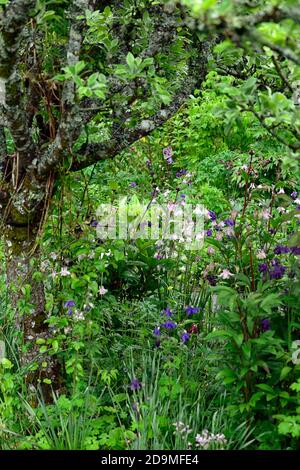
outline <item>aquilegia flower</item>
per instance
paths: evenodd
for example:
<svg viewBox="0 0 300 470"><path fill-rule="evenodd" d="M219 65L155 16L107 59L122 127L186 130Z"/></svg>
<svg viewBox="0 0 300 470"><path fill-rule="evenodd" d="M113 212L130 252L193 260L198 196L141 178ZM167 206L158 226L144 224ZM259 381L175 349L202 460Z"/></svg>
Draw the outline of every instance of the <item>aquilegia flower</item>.
<svg viewBox="0 0 300 470"><path fill-rule="evenodd" d="M235 221L232 219L229 218L224 221L225 225L232 227L235 225Z"/></svg>
<svg viewBox="0 0 300 470"><path fill-rule="evenodd" d="M176 328L177 324L174 322L170 320L167 320L167 321L163 323L160 325L162 328L171 329Z"/></svg>
<svg viewBox="0 0 300 470"><path fill-rule="evenodd" d="M162 313L167 317L171 317L173 314L173 313L168 306L166 309L164 309Z"/></svg>
<svg viewBox="0 0 300 470"><path fill-rule="evenodd" d="M189 341L190 337L189 332L188 334L185 330L183 334L182 332L181 339L183 343L185 343Z"/></svg>
<svg viewBox="0 0 300 470"><path fill-rule="evenodd" d="M270 279L281 279L283 276L286 270L286 267L282 265L278 264L277 263L269 272Z"/></svg>
<svg viewBox="0 0 300 470"><path fill-rule="evenodd" d="M137 378L133 378L135 379L132 379L130 386L131 390L136 391L141 389L142 388L142 384L140 382Z"/></svg>
<svg viewBox="0 0 300 470"><path fill-rule="evenodd" d="M298 193L295 191L294 190L291 194L291 196L293 199L297 199Z"/></svg>
<svg viewBox="0 0 300 470"><path fill-rule="evenodd" d="M278 255L281 254L289 253L290 250L288 246L280 245L279 245L275 247L274 252L274 253Z"/></svg>
<svg viewBox="0 0 300 470"><path fill-rule="evenodd" d="M63 278L64 277L71 275L71 272L66 268L68 267L62 267L61 270L60 274Z"/></svg>
<svg viewBox="0 0 300 470"><path fill-rule="evenodd" d="M234 275L227 269L224 269L219 276L220 277L225 280L230 278L230 277Z"/></svg>
<svg viewBox="0 0 300 470"><path fill-rule="evenodd" d="M109 291L105 288L104 287L104 286L101 286L99 289L99 293L102 297L104 295Z"/></svg>
<svg viewBox="0 0 300 470"><path fill-rule="evenodd" d="M155 336L160 336L160 327L158 326L154 328L153 333Z"/></svg>
<svg viewBox="0 0 300 470"><path fill-rule="evenodd" d="M291 247L290 250L292 254L296 255L300 255L300 246L293 246L295 247Z"/></svg>
<svg viewBox="0 0 300 470"><path fill-rule="evenodd" d="M135 182L130 182L130 187L134 187L133 188L137 186L137 183Z"/></svg>
<svg viewBox="0 0 300 470"><path fill-rule="evenodd" d="M75 303L73 300L69 300L65 302L64 307L66 308L70 308L75 307L76 304Z"/></svg>
<svg viewBox="0 0 300 470"><path fill-rule="evenodd" d="M189 317L190 315L199 313L200 309L199 307L187 306L185 309L186 312Z"/></svg>
<svg viewBox="0 0 300 470"><path fill-rule="evenodd" d="M259 264L258 267L259 272L267 272L268 270L268 265L265 263L261 263L263 264Z"/></svg>
<svg viewBox="0 0 300 470"><path fill-rule="evenodd" d="M173 154L171 146L169 146L163 149L163 154L165 158L166 159L171 158Z"/></svg>
<svg viewBox="0 0 300 470"><path fill-rule="evenodd" d="M216 221L217 217L215 212L210 210L209 209L208 214L209 216L212 221Z"/></svg>
<svg viewBox="0 0 300 470"><path fill-rule="evenodd" d="M266 259L266 254L264 250L259 250L257 253L257 259L263 260L261 259Z"/></svg>

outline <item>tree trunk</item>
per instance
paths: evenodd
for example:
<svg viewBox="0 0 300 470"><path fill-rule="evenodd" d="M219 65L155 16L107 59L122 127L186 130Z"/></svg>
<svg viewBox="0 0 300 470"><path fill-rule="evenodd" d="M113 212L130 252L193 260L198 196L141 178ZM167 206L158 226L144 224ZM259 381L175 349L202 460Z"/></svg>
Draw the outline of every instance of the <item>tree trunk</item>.
<svg viewBox="0 0 300 470"><path fill-rule="evenodd" d="M60 370L58 361L56 357L47 353L41 354L39 350L41 345L36 343L38 339L46 340L52 335L46 322L47 316L45 305L45 295L43 283L36 279L35 272L40 271L40 255L36 240L39 227L39 222L42 216L41 210L36 210L36 214L31 214L30 220L23 218L17 217L15 212L6 225L4 230L6 265L7 286L12 306L15 312L15 318L14 322L16 330L22 333L22 342L19 349L20 357L20 363L25 373L25 378L29 394L35 393L39 387L46 402L50 402L52 398L52 390L59 390L61 387ZM44 207L43 202L39 207Z"/></svg>

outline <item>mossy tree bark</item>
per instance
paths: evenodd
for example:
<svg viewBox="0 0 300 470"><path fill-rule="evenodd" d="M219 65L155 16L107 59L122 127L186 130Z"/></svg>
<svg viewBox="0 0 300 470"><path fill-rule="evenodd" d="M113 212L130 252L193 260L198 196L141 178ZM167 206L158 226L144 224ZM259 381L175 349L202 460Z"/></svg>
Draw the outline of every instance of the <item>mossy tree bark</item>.
<svg viewBox="0 0 300 470"><path fill-rule="evenodd" d="M36 278L35 273L39 270L40 262L39 250L36 246L36 233L37 227L36 226L18 228L18 239L16 240L14 235L16 231L7 230L7 234L5 238L6 254L6 264L7 284L9 291L11 303L15 312L15 328L21 333L20 350L20 364L24 374L25 380L30 392L35 394L37 389L41 389L45 402L52 401L52 390L59 392L61 387L60 366L56 356L47 354L40 354L38 340L42 339L47 340L52 336L48 327L45 306L45 294L43 282Z"/></svg>
<svg viewBox="0 0 300 470"><path fill-rule="evenodd" d="M36 241L54 185L61 172L81 170L102 160L113 157L142 137L146 136L173 116L205 78L211 40L202 41L184 25L182 7L148 3L146 19L143 2L132 2L133 8L125 10L122 2L111 0L70 0L68 11L57 7L57 13L67 28L61 28L60 53L56 47L53 68L50 72L44 64L44 54L49 58L52 46L49 42L51 23L45 27L37 21L36 0L10 0L6 6L0 6L0 219L6 244L7 270L7 280L12 303L16 311L16 327L23 333L24 343L21 364L26 367L33 362L40 361L36 339L49 337L50 333L46 320L44 291L42 284L35 280L31 264L33 257L38 261ZM157 81L175 81L169 100L158 99L148 113L143 105L147 99L152 104L153 90L147 78L126 79L113 72L115 64L128 69L128 61L132 57L132 50L139 56L139 62L147 58ZM52 77L84 60L88 61L90 71L99 73L99 62L105 77L105 95L101 98L96 94L80 99L74 81L70 79L60 82ZM100 41L94 48L99 57L91 61L93 46L83 40L87 25L85 19L87 11L103 13L105 7L111 11L108 38L114 40L118 47L108 51ZM53 357L42 358L47 364L46 368L38 367L36 371L27 374L27 382L37 386L39 379L50 378L55 389L60 387L59 367ZM88 126L102 119L102 128L107 129L107 135L97 143L89 141ZM31 294L31 314L22 314L19 302L23 297L22 288L30 284ZM159 58L172 57L176 74ZM183 52L185 65L179 64L177 48ZM144 28L142 46L137 50L141 27ZM59 34L54 27L55 38Z"/></svg>

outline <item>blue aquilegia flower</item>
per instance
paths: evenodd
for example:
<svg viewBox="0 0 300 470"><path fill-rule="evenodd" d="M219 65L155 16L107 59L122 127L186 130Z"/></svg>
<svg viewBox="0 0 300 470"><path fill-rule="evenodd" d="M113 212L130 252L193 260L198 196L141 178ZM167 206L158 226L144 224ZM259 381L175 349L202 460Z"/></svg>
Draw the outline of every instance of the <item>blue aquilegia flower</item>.
<svg viewBox="0 0 300 470"><path fill-rule="evenodd" d="M189 341L190 337L189 333L186 332L186 330L183 334L182 332L181 339L183 343L185 343Z"/></svg>
<svg viewBox="0 0 300 470"><path fill-rule="evenodd" d="M268 270L268 265L265 263L261 263L263 264L259 264L258 267L259 272L267 272Z"/></svg>
<svg viewBox="0 0 300 470"><path fill-rule="evenodd" d="M140 382L137 378L133 378L135 379L132 379L130 386L131 390L136 391L141 389L142 388L142 384Z"/></svg>
<svg viewBox="0 0 300 470"><path fill-rule="evenodd" d="M158 326L154 328L153 333L155 336L160 336L161 332L160 334L160 327Z"/></svg>
<svg viewBox="0 0 300 470"><path fill-rule="evenodd" d="M185 310L188 316L190 316L190 315L199 313L200 309L199 307L187 306Z"/></svg>
<svg viewBox="0 0 300 470"><path fill-rule="evenodd" d="M280 245L279 245L275 247L274 252L274 253L278 255L281 254L285 254L289 253L290 250L288 246Z"/></svg>
<svg viewBox="0 0 300 470"><path fill-rule="evenodd" d="M166 320L166 322L165 322L160 325L162 328L171 329L176 328L177 324L174 322L170 320Z"/></svg>
<svg viewBox="0 0 300 470"><path fill-rule="evenodd" d="M179 178L186 175L187 174L187 170L183 169L180 170L176 172L176 177Z"/></svg>
<svg viewBox="0 0 300 470"><path fill-rule="evenodd" d="M269 270L269 275L270 279L281 279L283 276L286 270L286 267L282 265L281 264L279 260L280 259L274 258L276 259L272 260L272 266L274 267Z"/></svg>
<svg viewBox="0 0 300 470"><path fill-rule="evenodd" d="M212 230L210 229L209 228L206 232L206 236L209 237L213 236L212 235Z"/></svg>
<svg viewBox="0 0 300 470"><path fill-rule="evenodd" d="M68 309L67 312L67 314L71 316L74 312L73 313L73 308L74 308L76 304L75 303L73 300L69 300L65 302L64 307Z"/></svg>
<svg viewBox="0 0 300 470"><path fill-rule="evenodd" d="M217 217L215 212L210 210L208 212L209 216L212 221L216 221Z"/></svg>
<svg viewBox="0 0 300 470"><path fill-rule="evenodd" d="M163 149L163 154L166 161L170 166L173 162L172 156L173 152L172 153L172 149L169 145L169 147Z"/></svg>
<svg viewBox="0 0 300 470"><path fill-rule="evenodd" d="M235 225L235 221L233 219L229 218L224 221L225 225L232 227Z"/></svg>
<svg viewBox="0 0 300 470"><path fill-rule="evenodd" d="M167 317L171 317L173 314L173 313L170 309L169 307L168 307L164 309L162 313Z"/></svg>

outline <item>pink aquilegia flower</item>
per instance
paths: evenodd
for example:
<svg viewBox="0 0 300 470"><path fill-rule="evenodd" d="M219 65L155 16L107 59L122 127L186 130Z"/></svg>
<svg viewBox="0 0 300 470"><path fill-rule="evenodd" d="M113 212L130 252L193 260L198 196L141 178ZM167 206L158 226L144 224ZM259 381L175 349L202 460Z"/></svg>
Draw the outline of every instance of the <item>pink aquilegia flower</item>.
<svg viewBox="0 0 300 470"><path fill-rule="evenodd" d="M101 296L105 295L108 291L109 290L105 289L102 285L99 289L99 293Z"/></svg>
<svg viewBox="0 0 300 470"><path fill-rule="evenodd" d="M230 278L230 277L234 275L227 269L224 269L219 276L221 278L225 280Z"/></svg>

